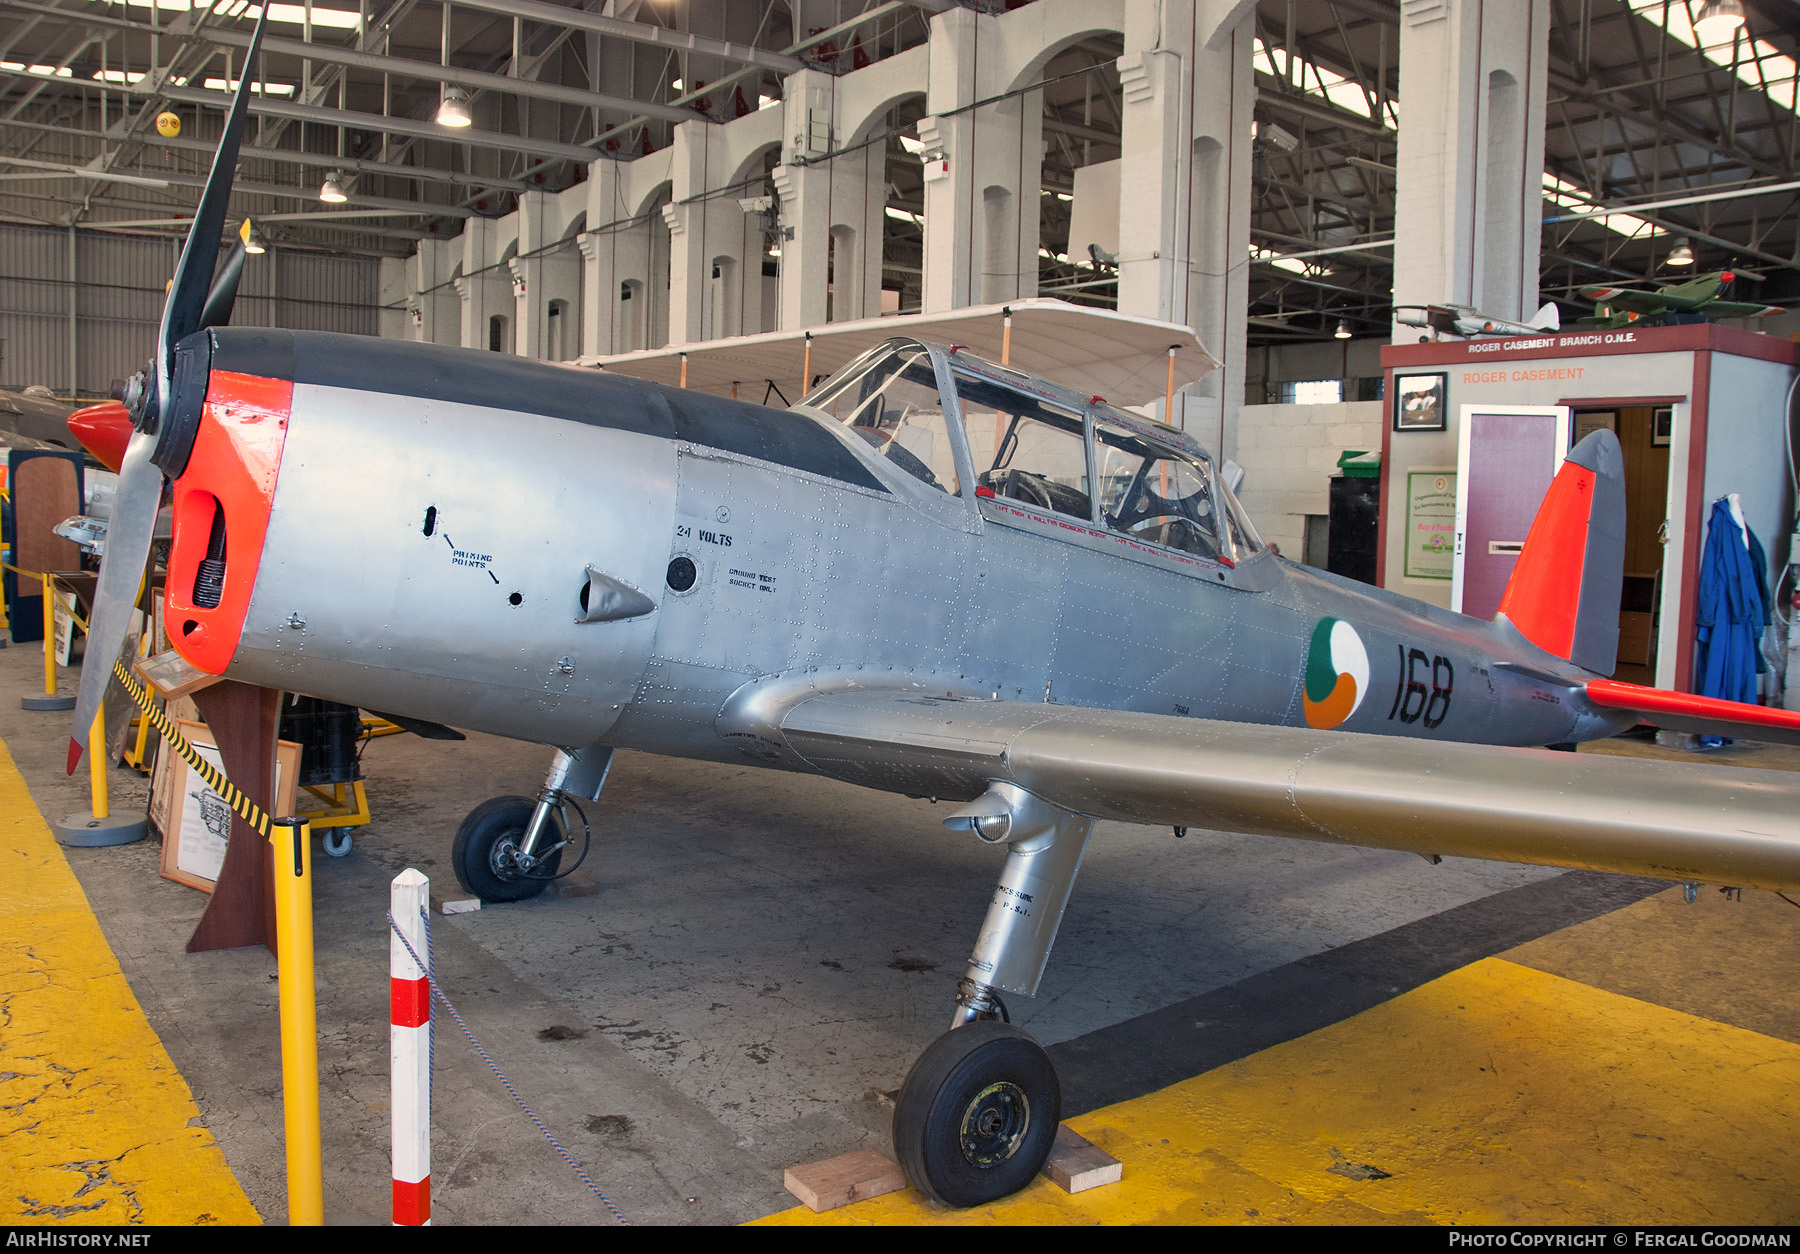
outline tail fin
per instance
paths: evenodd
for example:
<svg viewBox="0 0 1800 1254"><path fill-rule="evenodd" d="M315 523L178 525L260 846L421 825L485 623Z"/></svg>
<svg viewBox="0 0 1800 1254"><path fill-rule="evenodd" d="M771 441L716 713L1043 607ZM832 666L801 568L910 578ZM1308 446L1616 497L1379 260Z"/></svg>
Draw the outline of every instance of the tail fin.
<svg viewBox="0 0 1800 1254"><path fill-rule="evenodd" d="M1554 301L1544 303L1537 313L1525 324L1535 329L1554 331L1560 329L1560 315L1559 308Z"/></svg>
<svg viewBox="0 0 1800 1254"><path fill-rule="evenodd" d="M1540 506L1498 609L1532 644L1597 674L1610 676L1615 670L1624 555L1625 507L1622 453L1616 435L1603 428L1580 441L1568 455Z"/></svg>

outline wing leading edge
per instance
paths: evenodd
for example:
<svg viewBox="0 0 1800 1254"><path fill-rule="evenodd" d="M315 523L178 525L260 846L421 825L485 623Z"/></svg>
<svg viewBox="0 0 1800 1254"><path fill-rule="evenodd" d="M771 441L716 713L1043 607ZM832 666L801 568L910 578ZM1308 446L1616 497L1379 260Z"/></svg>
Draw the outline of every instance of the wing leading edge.
<svg viewBox="0 0 1800 1254"><path fill-rule="evenodd" d="M1800 790L1786 773L1397 738L1057 706L861 690L817 695L793 705L779 721L780 736L791 750L826 775L865 786L960 801L974 800L994 781L1007 781L1067 810L1101 819L1227 831L1762 888L1800 888Z"/></svg>

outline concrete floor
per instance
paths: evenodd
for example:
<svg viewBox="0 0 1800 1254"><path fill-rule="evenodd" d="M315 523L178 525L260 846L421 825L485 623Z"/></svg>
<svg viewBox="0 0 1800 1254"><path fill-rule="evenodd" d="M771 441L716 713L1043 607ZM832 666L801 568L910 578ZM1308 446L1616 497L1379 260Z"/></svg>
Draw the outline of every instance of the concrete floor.
<svg viewBox="0 0 1800 1254"><path fill-rule="evenodd" d="M509 1078L623 1212L638 1223L740 1222L789 1208L783 1168L864 1147L887 1148L892 1098L913 1058L946 1025L956 982L999 867L1000 853L938 826L945 808L786 774L621 753L603 801L589 807L598 895L497 907L434 922L438 979ZM1013 1016L1076 1068L1117 1032L1283 969L1507 893L1554 891L1555 871L1291 842L1100 824L1039 998L1014 1000ZM398 736L371 741L363 758L374 819L343 860L314 855L326 1211L337 1222L384 1222L387 1212L387 882L409 866L450 887L449 845L462 814L490 796L536 790L546 751L482 736L451 744ZM251 1201L268 1221L282 1221L285 1208L273 958L260 948L187 956L183 947L206 902L202 894L158 877L155 839L122 849L65 851L116 956ZM439 1016L432 1193L438 1223L609 1223L606 1212L520 1114L448 1020ZM0 731L41 809L52 818L86 809L85 779L63 776L67 715L22 712L17 697L42 688L42 653L20 645L0 651ZM115 809L143 803L144 782L115 769Z"/></svg>

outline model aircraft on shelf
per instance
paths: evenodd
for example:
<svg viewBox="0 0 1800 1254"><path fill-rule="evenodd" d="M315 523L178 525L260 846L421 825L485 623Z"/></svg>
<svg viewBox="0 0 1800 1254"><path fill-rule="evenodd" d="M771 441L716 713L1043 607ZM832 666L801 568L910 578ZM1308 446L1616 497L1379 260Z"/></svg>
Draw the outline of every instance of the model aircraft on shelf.
<svg viewBox="0 0 1800 1254"><path fill-rule="evenodd" d="M566 365L404 341L226 325L202 317L244 114L239 95L171 289L153 364L129 389L132 420L74 727L80 745L119 652L165 488L174 498L165 610L175 648L196 667L247 682L544 744L553 751L541 795L485 801L456 832L453 860L462 883L492 902L530 898L556 873L569 836L558 819L564 798L598 799L617 748L796 771L955 803L946 825L1006 852L944 1035L917 1060L896 1103L895 1150L914 1184L949 1205L972 1205L1023 1188L1047 1159L1059 1117L1059 1087L1047 1053L1008 1019L1003 996L1034 994L1096 819L1185 826L1751 886L1800 888L1800 792L1781 775L1526 749L1611 735L1651 712L1662 724L1800 743L1800 716L1611 682L1622 562L1623 458L1610 431L1589 436L1568 455L1526 544L1498 619L1481 622L1286 561L1270 553L1193 438L1042 377L904 335L875 345L788 411Z"/></svg>
<svg viewBox="0 0 1800 1254"><path fill-rule="evenodd" d="M1560 329L1560 312L1555 302L1545 302L1533 317L1524 323L1491 317L1472 307L1453 305L1394 306L1395 321L1403 325L1428 328L1439 334L1468 338L1484 336L1537 336L1554 334Z"/></svg>
<svg viewBox="0 0 1800 1254"><path fill-rule="evenodd" d="M1720 293L1738 278L1760 279L1745 271L1723 270L1657 289L1642 289L1611 286L1591 286L1580 289L1581 295L1596 302L1593 314L1577 320L1582 324L1609 330L1636 324L1661 325L1676 321L1709 321L1719 318L1763 317L1783 312L1779 306L1719 299Z"/></svg>

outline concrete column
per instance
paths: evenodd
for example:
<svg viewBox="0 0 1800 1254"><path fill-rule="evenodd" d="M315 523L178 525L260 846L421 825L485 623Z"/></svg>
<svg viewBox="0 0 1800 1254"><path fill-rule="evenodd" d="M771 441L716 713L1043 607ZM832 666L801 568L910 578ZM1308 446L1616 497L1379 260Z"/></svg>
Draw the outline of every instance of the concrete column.
<svg viewBox="0 0 1800 1254"><path fill-rule="evenodd" d="M1472 306L1497 317L1520 319L1537 305L1547 66L1548 0L1492 4L1477 0L1406 0L1402 6L1399 53L1401 126L1398 139L1394 304L1446 302ZM1395 325L1395 342L1410 342L1418 331Z"/></svg>
<svg viewBox="0 0 1800 1254"><path fill-rule="evenodd" d="M503 266L488 267L500 251L499 220L475 217L465 220L462 238L462 273L454 281L455 290L461 299L461 346L485 349L489 347L489 320L496 314L512 319L514 312L509 275Z"/></svg>
<svg viewBox="0 0 1800 1254"><path fill-rule="evenodd" d="M593 164L588 182L587 220L591 229L577 238L584 266L581 352L598 355L635 351L651 345L652 323L651 222L631 220L635 201L630 191L630 164L605 161Z"/></svg>
<svg viewBox="0 0 1800 1254"><path fill-rule="evenodd" d="M795 237L781 240L781 327L798 327L875 317L882 307L882 208L886 203L886 153L878 145L806 164L782 164L773 173L781 204L781 235L791 227Z"/></svg>
<svg viewBox="0 0 1800 1254"><path fill-rule="evenodd" d="M838 189L845 194L839 198L834 231L854 231L854 236L840 234L835 252L833 320L842 321L878 316L881 308L882 250L886 196L886 147L877 143L839 160L837 175Z"/></svg>
<svg viewBox="0 0 1800 1254"><path fill-rule="evenodd" d="M421 240L414 255L406 259L406 311L404 335L416 341L453 345L461 344L461 300L451 281L451 275L461 254L461 240Z"/></svg>
<svg viewBox="0 0 1800 1254"><path fill-rule="evenodd" d="M1042 155L1042 95L1036 90L974 107L976 101L1000 95L1013 87L983 70L982 42L987 41L987 66L1009 66L1004 41L1016 28L960 7L936 16L931 23L931 54L926 116L918 124L926 161L923 302L925 311L946 310L1036 295Z"/></svg>
<svg viewBox="0 0 1800 1254"><path fill-rule="evenodd" d="M608 354L628 352L653 346L654 329L650 269L650 227L642 225L584 233L578 240L585 266L582 352L586 354Z"/></svg>
<svg viewBox="0 0 1800 1254"><path fill-rule="evenodd" d="M1248 0L1204 0L1195 6L1134 4L1129 8L1120 70L1123 105L1122 153L1119 182L1119 311L1190 325L1222 367L1177 396L1171 420L1224 459L1236 452L1236 423L1244 392L1251 157L1250 126L1255 95L1251 58L1253 4Z"/></svg>
<svg viewBox="0 0 1800 1254"><path fill-rule="evenodd" d="M535 358L543 357L544 324L543 255L526 255L538 252L545 242L548 197L544 193L528 191L520 194L517 212L518 254L508 260L507 266L513 295L513 351L519 355Z"/></svg>
<svg viewBox="0 0 1800 1254"><path fill-rule="evenodd" d="M580 353L577 319L581 279L579 255L574 244L563 242L566 206L553 193L535 191L523 193L517 213L519 253L507 262L514 295L514 352L543 360L571 359Z"/></svg>
<svg viewBox="0 0 1800 1254"><path fill-rule="evenodd" d="M810 327L826 322L833 190L831 163L826 160L837 137L832 132L832 77L817 71L803 70L789 76L784 83L782 161L771 173L777 199L780 246L778 326L783 330Z"/></svg>

